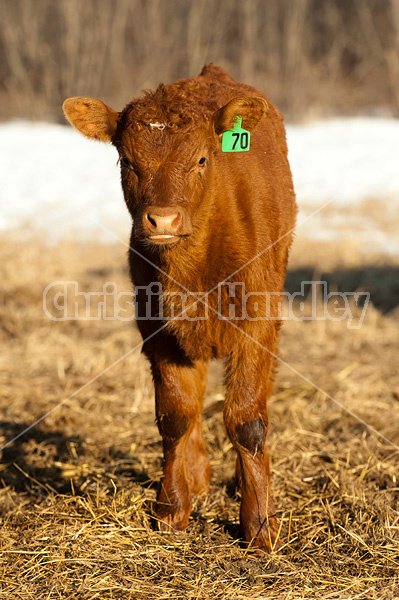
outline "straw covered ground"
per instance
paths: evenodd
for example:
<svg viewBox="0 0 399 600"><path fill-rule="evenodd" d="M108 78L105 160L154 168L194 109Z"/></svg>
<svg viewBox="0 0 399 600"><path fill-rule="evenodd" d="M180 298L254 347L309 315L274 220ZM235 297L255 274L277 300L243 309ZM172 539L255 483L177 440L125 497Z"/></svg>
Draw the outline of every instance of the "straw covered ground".
<svg viewBox="0 0 399 600"><path fill-rule="evenodd" d="M220 364L212 365L204 411L204 430L213 470L210 495L195 498L189 527L186 532L166 534L157 531L150 514L162 467L160 439L154 422L153 391L148 366L140 353L138 332L129 320L51 320L43 310L43 290L53 281L78 281L80 291L101 291L105 282L115 282L119 291L130 292L124 246L63 243L50 247L4 238L0 245L1 288L0 293L0 443L3 447L0 468L0 598L15 599L214 599L284 598L399 599L399 460L398 261L360 255L350 244L330 246L296 241L286 287L298 291L302 278L327 279L331 289L371 291L371 299L361 328L349 329L347 321L286 321L282 331L281 358L274 394L269 404L270 427L268 438L272 464L272 483L281 525L282 553L270 556L242 547L238 534L239 501L234 486L234 455L222 422L223 387ZM49 300L59 299L58 317L62 312L62 298L49 289ZM69 310L77 299L68 297Z"/></svg>

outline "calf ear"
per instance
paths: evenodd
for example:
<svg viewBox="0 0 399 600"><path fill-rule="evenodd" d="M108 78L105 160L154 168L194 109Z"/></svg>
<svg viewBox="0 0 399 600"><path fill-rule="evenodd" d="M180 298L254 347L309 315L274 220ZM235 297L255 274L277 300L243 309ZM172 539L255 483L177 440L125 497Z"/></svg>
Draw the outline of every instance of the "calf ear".
<svg viewBox="0 0 399 600"><path fill-rule="evenodd" d="M246 130L252 131L265 113L268 107L266 100L260 97L242 97L234 99L214 113L213 117L214 127L217 134L221 134L233 128L235 124L234 117L238 115L242 117L242 122L241 127Z"/></svg>
<svg viewBox="0 0 399 600"><path fill-rule="evenodd" d="M75 97L64 100L63 109L66 118L76 129L86 137L96 139L106 143L111 141L116 129L119 114L99 100L90 98L80 97Z"/></svg>

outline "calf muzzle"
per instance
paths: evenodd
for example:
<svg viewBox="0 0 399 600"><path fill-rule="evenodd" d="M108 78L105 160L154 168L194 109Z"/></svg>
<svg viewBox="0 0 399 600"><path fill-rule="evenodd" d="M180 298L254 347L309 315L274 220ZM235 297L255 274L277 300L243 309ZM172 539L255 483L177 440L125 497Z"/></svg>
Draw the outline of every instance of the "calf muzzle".
<svg viewBox="0 0 399 600"><path fill-rule="evenodd" d="M150 242L156 244L168 244L176 242L182 237L186 237L192 234L192 225L191 220L186 210L182 207L172 206L165 207L161 206L148 206L143 212L141 222L142 235Z"/></svg>

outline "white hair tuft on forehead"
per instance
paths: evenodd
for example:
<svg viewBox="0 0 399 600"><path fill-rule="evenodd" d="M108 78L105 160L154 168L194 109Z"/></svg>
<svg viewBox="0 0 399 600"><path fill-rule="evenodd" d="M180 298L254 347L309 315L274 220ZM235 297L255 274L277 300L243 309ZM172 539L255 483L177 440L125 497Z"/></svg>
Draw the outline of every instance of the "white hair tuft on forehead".
<svg viewBox="0 0 399 600"><path fill-rule="evenodd" d="M166 125L162 123L158 122L154 122L156 123L149 123L149 125L151 128L152 129L156 129L161 130L165 129Z"/></svg>

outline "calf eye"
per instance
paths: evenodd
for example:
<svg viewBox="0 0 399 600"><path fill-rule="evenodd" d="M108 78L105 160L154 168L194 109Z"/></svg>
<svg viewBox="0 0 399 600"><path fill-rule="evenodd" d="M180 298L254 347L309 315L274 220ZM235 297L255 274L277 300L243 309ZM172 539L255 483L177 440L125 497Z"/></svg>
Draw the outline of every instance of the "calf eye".
<svg viewBox="0 0 399 600"><path fill-rule="evenodd" d="M197 163L201 166L205 166L204 165L206 161L206 158L204 157L202 157L199 161L199 163Z"/></svg>

